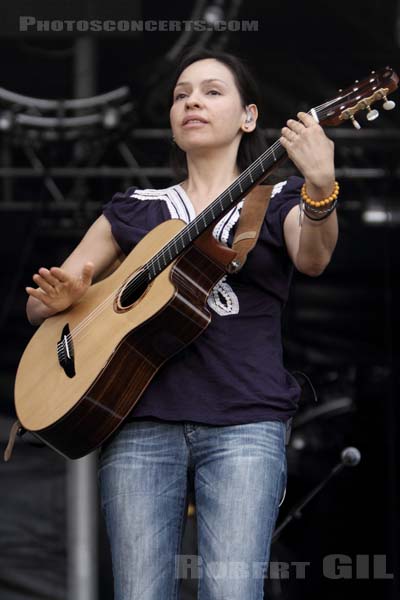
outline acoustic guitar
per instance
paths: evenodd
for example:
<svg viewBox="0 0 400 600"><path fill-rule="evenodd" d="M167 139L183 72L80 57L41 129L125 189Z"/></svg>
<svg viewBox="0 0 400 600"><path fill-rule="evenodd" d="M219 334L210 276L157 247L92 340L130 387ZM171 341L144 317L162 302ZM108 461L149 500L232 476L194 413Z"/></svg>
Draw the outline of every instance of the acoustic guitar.
<svg viewBox="0 0 400 600"><path fill-rule="evenodd" d="M92 285L77 305L46 320L32 337L20 361L15 381L15 406L20 425L64 456L74 459L84 456L103 443L124 421L162 364L194 340L209 324L211 317L206 304L209 293L228 270L236 254L232 249L216 241L212 235L214 225L272 171L287 155L278 139L219 196L189 224L173 219L162 223L142 239L115 272L102 281ZM310 114L323 125L335 126L351 120L356 127L355 114L366 108L369 121L376 116L377 111L370 108L378 100L384 100L383 108L390 109L395 105L386 96L398 87L398 76L388 66L342 92L336 97L310 110Z"/></svg>

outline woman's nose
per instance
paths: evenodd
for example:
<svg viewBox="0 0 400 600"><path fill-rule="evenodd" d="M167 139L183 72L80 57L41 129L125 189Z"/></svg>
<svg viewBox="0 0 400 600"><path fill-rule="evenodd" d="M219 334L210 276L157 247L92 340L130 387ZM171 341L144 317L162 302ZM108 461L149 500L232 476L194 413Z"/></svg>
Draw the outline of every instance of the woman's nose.
<svg viewBox="0 0 400 600"><path fill-rule="evenodd" d="M201 102L197 94L190 94L192 95L186 97L186 106L187 108L198 107L201 105Z"/></svg>

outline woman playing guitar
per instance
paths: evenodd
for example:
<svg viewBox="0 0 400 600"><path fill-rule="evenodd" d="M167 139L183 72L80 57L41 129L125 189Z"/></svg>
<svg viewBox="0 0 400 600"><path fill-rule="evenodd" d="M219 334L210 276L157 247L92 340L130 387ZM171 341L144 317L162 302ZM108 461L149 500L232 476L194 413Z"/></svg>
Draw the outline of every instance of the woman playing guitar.
<svg viewBox="0 0 400 600"><path fill-rule="evenodd" d="M211 292L207 303L213 319L205 331L183 350L163 365L131 412L125 424L101 447L99 465L101 497L112 553L116 600L170 600L178 597L179 577L177 565L187 506L188 479L194 482L198 533L198 559L196 565L183 559L183 576L197 568L200 600L263 598L263 571L268 565L271 538L286 483L285 433L287 423L296 410L300 387L282 365L281 313L288 296L293 267L310 276L320 275L329 263L338 237L333 145L311 114L300 113L282 129L281 144L302 175L274 186L257 244L240 272L224 276ZM256 85L241 60L223 53L202 52L185 56L177 71L171 102L170 118L177 155L186 174L179 184L157 190L132 188L115 196L61 267L40 268L33 278L37 288L28 287L27 315L31 323L36 325L79 302L95 280L114 270L145 234L167 219L178 218L189 223L220 195L260 153ZM230 246L243 203L226 213L214 229L214 237Z"/></svg>

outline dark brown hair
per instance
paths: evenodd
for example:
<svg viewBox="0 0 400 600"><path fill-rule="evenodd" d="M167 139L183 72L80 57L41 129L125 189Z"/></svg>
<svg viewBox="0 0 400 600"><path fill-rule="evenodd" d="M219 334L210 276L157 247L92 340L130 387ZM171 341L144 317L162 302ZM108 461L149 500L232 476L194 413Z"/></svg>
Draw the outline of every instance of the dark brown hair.
<svg viewBox="0 0 400 600"><path fill-rule="evenodd" d="M202 50L197 51L192 51L185 55L177 67L172 81L171 92L171 97L173 102L172 94L180 75L189 65L200 60L213 58L225 65L230 70L233 75L243 106L254 103L259 106L259 94L257 84L248 67L243 60L231 54L220 51ZM240 171L244 171L247 167L259 157L266 148L266 141L258 125L256 125L255 131L243 135L238 150L237 161L237 165ZM187 177L187 170L186 153L173 142L170 155L170 164L177 178Z"/></svg>

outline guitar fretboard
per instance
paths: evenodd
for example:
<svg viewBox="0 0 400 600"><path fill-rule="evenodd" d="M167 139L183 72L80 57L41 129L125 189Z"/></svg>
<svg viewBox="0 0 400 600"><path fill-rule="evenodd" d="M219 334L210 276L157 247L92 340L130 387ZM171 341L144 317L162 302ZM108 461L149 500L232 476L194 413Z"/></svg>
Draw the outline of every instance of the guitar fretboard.
<svg viewBox="0 0 400 600"><path fill-rule="evenodd" d="M144 267L149 282L153 279L169 264L176 258L198 237L209 227L220 219L223 215L240 201L249 191L253 187L262 181L271 171L277 162L283 158L287 153L278 140L258 158L223 192L205 209L153 257Z"/></svg>

